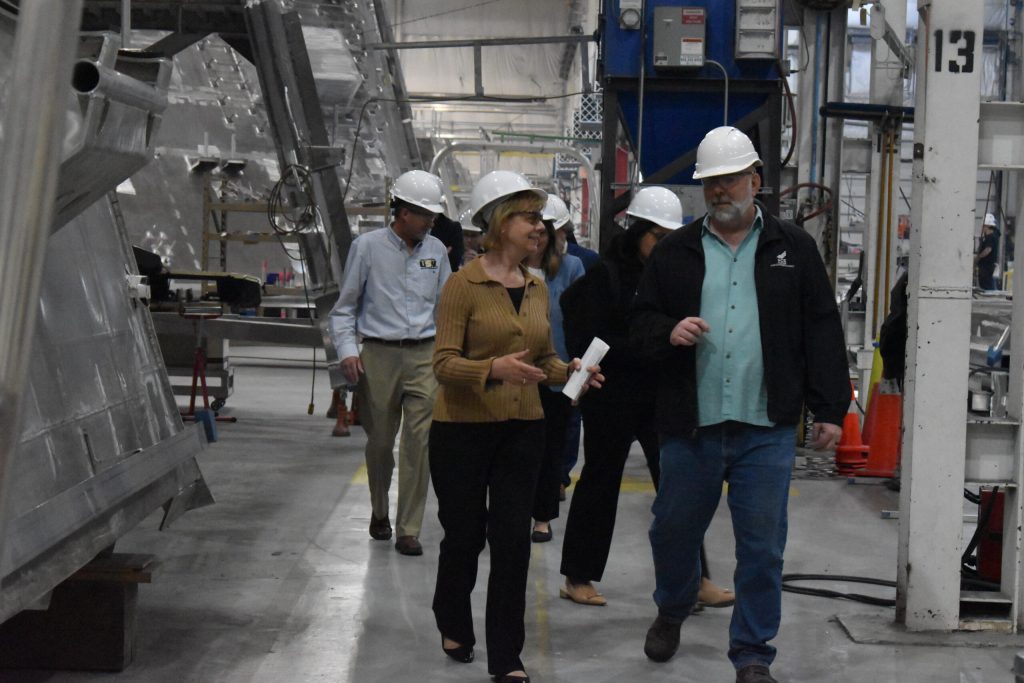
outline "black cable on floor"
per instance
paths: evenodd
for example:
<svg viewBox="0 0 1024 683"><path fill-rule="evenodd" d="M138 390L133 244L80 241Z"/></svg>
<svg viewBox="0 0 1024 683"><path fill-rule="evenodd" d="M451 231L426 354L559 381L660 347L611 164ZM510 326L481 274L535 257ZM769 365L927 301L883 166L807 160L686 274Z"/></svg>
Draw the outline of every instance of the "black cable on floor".
<svg viewBox="0 0 1024 683"><path fill-rule="evenodd" d="M788 592L835 599L841 599L879 606L894 607L896 603L895 599L889 599L853 593L843 593L826 589L804 587L788 585L788 582L797 581L837 581L868 584L894 588L897 582L867 577L861 577L825 574L784 574L782 578L782 590Z"/></svg>

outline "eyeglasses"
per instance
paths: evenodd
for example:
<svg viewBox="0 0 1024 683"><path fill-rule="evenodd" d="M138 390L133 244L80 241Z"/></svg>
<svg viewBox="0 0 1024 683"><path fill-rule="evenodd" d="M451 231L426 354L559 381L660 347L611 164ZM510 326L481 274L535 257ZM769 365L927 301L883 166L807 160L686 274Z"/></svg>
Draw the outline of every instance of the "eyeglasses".
<svg viewBox="0 0 1024 683"><path fill-rule="evenodd" d="M536 211L518 211L511 214L512 218L517 216L521 217L529 223L535 225L539 224L543 221L543 216L542 212Z"/></svg>
<svg viewBox="0 0 1024 683"><path fill-rule="evenodd" d="M701 180L703 187L708 188L712 188L719 186L727 190L733 189L737 185L743 180L753 175L750 171L706 178Z"/></svg>

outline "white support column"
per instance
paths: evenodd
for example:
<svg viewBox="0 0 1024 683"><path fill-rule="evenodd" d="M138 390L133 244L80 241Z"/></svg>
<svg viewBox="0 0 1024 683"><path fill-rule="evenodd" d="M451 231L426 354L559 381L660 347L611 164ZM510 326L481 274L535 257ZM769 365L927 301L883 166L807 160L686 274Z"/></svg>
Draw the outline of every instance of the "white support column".
<svg viewBox="0 0 1024 683"><path fill-rule="evenodd" d="M966 441L966 403L969 354L974 208L983 27L983 3L954 0L919 0L920 21L916 60L917 88L915 107L914 176L909 290L908 353L903 446L897 597L897 618L911 630L953 630L959 626L963 491Z"/></svg>

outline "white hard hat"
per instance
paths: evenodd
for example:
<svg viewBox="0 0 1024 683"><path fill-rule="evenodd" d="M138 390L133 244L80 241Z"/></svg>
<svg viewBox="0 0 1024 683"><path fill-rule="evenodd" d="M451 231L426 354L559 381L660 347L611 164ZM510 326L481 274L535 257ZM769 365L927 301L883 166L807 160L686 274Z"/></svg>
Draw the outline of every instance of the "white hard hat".
<svg viewBox="0 0 1024 683"><path fill-rule="evenodd" d="M421 170L412 170L404 173L396 179L391 192L393 198L399 199L434 213L443 213L443 208L441 204L442 198L441 179L435 175Z"/></svg>
<svg viewBox="0 0 1024 683"><path fill-rule="evenodd" d="M481 233L482 229L472 224L471 220L472 216L472 208L468 208L462 212L459 217L459 221L464 232L475 233Z"/></svg>
<svg viewBox="0 0 1024 683"><path fill-rule="evenodd" d="M667 188L655 186L641 188L633 198L626 211L627 215L650 221L669 230L674 230L682 226L682 208L681 203L677 195Z"/></svg>
<svg viewBox="0 0 1024 683"><path fill-rule="evenodd" d="M989 226L993 226L993 227L997 226L997 222L995 217L993 213L986 213L983 221L982 225Z"/></svg>
<svg viewBox="0 0 1024 683"><path fill-rule="evenodd" d="M739 130L730 126L720 126L708 132L698 147L695 173L693 175L694 180L710 177L737 173L753 166L761 166L762 163L749 138Z"/></svg>
<svg viewBox="0 0 1024 683"><path fill-rule="evenodd" d="M548 194L546 204L543 210L543 220L552 222L555 229L559 229L570 221L570 213L568 208L564 201L556 195L552 194Z"/></svg>
<svg viewBox="0 0 1024 683"><path fill-rule="evenodd" d="M485 229L495 206L503 199L522 191L531 191L541 199L546 201L547 193L541 189L533 187L530 183L522 174L511 171L499 170L490 172L482 177L473 188L471 195L471 221L473 225Z"/></svg>

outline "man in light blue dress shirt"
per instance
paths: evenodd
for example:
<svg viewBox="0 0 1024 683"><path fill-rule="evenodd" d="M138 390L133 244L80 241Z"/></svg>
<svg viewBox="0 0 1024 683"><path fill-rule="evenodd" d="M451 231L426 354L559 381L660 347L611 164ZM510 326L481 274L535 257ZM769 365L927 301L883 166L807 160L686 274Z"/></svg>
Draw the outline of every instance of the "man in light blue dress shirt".
<svg viewBox="0 0 1024 683"><path fill-rule="evenodd" d="M404 555L421 555L420 534L429 482L428 437L437 385L431 365L435 332L435 308L442 289L451 273L446 247L428 232L441 210L440 178L416 169L399 176L392 190L393 221L390 227L361 235L351 244L339 298L330 315L330 330L347 382L357 387L361 421L368 437L365 455L372 509L369 533L376 541L392 538L388 494L395 465L393 447L400 423L403 427L399 451L399 473L396 550Z"/></svg>

